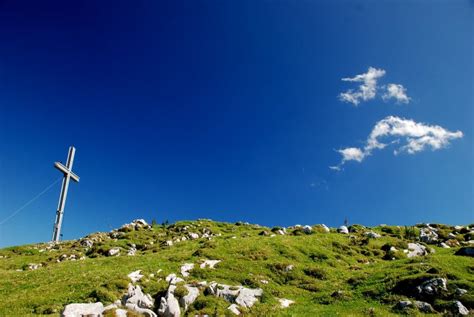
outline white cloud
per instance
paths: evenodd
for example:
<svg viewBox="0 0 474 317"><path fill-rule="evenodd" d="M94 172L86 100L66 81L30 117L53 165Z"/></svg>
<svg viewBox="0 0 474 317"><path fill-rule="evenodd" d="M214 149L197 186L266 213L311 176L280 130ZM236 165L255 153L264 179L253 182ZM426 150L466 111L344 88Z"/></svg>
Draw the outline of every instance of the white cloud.
<svg viewBox="0 0 474 317"><path fill-rule="evenodd" d="M367 73L359 74L352 78L343 78L342 81L355 82L361 82L357 90L350 89L343 93L339 95L340 100L354 104L356 106L362 101L366 101L375 98L376 94L377 86L377 80L385 75L385 70L369 67Z"/></svg>
<svg viewBox="0 0 474 317"><path fill-rule="evenodd" d="M363 149L351 147L337 150L342 155L342 159L339 165L329 167L334 170L341 170L342 165L349 161L354 161L361 162L368 156L372 154L373 150L379 149L383 149L391 144L401 144L394 151L395 155L405 152L409 154L414 154L426 149L437 150L447 147L452 140L464 137L461 131L452 132L436 125L429 125L411 120L393 116L388 116L382 120L378 121L372 130ZM381 141L383 139L392 137L391 142L385 143Z"/></svg>
<svg viewBox="0 0 474 317"><path fill-rule="evenodd" d="M403 103L408 104L411 99L411 98L407 96L406 89L403 85L399 84L394 84L392 83L387 85L386 90L382 97L384 101L386 101L392 98L394 98L397 102L398 103Z"/></svg>

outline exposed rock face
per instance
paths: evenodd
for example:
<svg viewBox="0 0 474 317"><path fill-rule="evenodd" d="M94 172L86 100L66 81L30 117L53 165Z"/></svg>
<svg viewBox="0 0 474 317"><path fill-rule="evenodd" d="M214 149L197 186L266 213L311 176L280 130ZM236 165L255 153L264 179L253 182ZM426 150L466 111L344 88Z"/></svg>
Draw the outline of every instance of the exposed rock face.
<svg viewBox="0 0 474 317"><path fill-rule="evenodd" d="M91 317L101 317L104 310L104 307L102 303L98 302L96 303L77 303L66 305L62 314L63 317L80 317L84 316Z"/></svg>
<svg viewBox="0 0 474 317"><path fill-rule="evenodd" d="M426 281L421 284L422 285L417 286L417 291L420 296L425 297L433 297L439 294L444 291L447 291L447 280L444 278L433 278L431 279Z"/></svg>
<svg viewBox="0 0 474 317"><path fill-rule="evenodd" d="M141 289L139 285L135 286L131 284L129 284L127 294L123 296L122 303L125 306L129 304L135 305L141 308L152 309L154 306L154 302L153 300L149 294L144 294Z"/></svg>
<svg viewBox="0 0 474 317"><path fill-rule="evenodd" d="M455 254L455 255L466 256L474 257L474 247L462 247L462 248L458 250Z"/></svg>
<svg viewBox="0 0 474 317"><path fill-rule="evenodd" d="M396 309L401 310L406 310L407 308L412 307L413 303L411 301L405 300L403 301L399 301L395 306Z"/></svg>
<svg viewBox="0 0 474 317"><path fill-rule="evenodd" d="M172 273L167 276L165 280L171 285L175 285L180 282L181 282L185 281L181 278L176 276L176 274Z"/></svg>
<svg viewBox="0 0 474 317"><path fill-rule="evenodd" d="M131 272L131 273L127 275L131 280L131 281L135 283L136 282L140 280L143 276L144 275L140 274L141 270L136 270L138 271Z"/></svg>
<svg viewBox="0 0 474 317"><path fill-rule="evenodd" d="M338 229L338 232L344 234L349 234L349 231L347 227L343 225L344 226L340 226Z"/></svg>
<svg viewBox="0 0 474 317"><path fill-rule="evenodd" d="M308 225L305 225L303 228L304 233L308 234L312 233L312 227Z"/></svg>
<svg viewBox="0 0 474 317"><path fill-rule="evenodd" d="M261 297L263 294L263 290L259 288L255 289L246 288L242 287L240 290L239 294L235 300L235 302L239 305L243 307L248 308L252 307L258 300L257 297Z"/></svg>
<svg viewBox="0 0 474 317"><path fill-rule="evenodd" d="M293 300L285 299L281 298L279 299L278 299L281 308L286 308L295 303Z"/></svg>
<svg viewBox="0 0 474 317"><path fill-rule="evenodd" d="M405 250L405 252L409 258L419 256L423 256L427 254L428 254L426 247L418 243L408 243L408 250Z"/></svg>

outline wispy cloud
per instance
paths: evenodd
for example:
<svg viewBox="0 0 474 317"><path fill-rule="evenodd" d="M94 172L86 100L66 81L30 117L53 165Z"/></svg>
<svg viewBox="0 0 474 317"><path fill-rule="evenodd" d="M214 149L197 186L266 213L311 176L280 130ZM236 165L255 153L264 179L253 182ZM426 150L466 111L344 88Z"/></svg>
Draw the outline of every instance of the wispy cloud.
<svg viewBox="0 0 474 317"><path fill-rule="evenodd" d="M357 90L350 89L343 93L339 95L340 100L351 103L356 106L362 101L367 101L372 99L376 97L377 83L378 79L385 75L385 70L369 67L368 71L365 73L357 75L352 78L342 78L342 81L353 82L361 82Z"/></svg>
<svg viewBox="0 0 474 317"><path fill-rule="evenodd" d="M387 85L380 86L378 85L379 79L386 75L386 70L369 67L368 71L365 73L357 75L351 78L342 78L342 81L351 82L359 82L361 83L356 90L351 89L339 94L339 98L341 101L350 103L357 107L362 101L368 101L377 97L377 93L380 88L384 90L381 98L385 101L393 99L398 103L409 103L411 99L407 94L407 90L403 85L391 83Z"/></svg>
<svg viewBox="0 0 474 317"><path fill-rule="evenodd" d="M394 84L392 83L387 85L386 90L382 97L384 101L390 100L391 98L395 99L397 103L403 103L408 104L411 99L406 92L406 88L402 86L404 85L398 84Z"/></svg>
<svg viewBox="0 0 474 317"><path fill-rule="evenodd" d="M427 149L438 150L447 147L452 140L464 137L461 131L452 132L437 125L431 125L415 122L415 121L394 116L388 116L382 120L378 121L372 130L363 148L351 147L338 150L342 157L341 163L335 166L329 166L334 170L341 170L342 166L348 161L354 161L361 162L376 149L383 149L392 144L399 144L394 150L395 155L405 152L409 154L414 154ZM385 138L392 138L389 140L382 142Z"/></svg>

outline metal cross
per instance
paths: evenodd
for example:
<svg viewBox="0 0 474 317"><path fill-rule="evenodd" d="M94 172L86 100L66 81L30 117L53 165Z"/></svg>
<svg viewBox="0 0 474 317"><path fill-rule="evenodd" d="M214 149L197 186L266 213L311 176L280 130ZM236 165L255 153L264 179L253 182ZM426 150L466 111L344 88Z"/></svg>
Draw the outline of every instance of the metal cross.
<svg viewBox="0 0 474 317"><path fill-rule="evenodd" d="M66 166L59 162L54 163L55 168L62 172L64 176L62 184L56 216L55 224L54 224L52 240L54 242L58 242L60 237L61 227L64 210L70 178L71 179L76 182L79 182L79 176L73 173L72 170L75 152L75 148L70 145L69 149Z"/></svg>

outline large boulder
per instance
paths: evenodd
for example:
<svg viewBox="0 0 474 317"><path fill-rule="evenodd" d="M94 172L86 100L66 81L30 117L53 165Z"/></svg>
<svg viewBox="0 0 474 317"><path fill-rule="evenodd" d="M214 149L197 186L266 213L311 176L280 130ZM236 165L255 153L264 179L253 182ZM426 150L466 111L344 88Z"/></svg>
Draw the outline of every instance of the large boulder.
<svg viewBox="0 0 474 317"><path fill-rule="evenodd" d="M421 229L419 238L422 242L430 244L437 243L438 239L438 235L433 228L429 227Z"/></svg>
<svg viewBox="0 0 474 317"><path fill-rule="evenodd" d="M253 289L242 287L240 290L239 294L235 300L236 304L237 304L243 307L248 308L252 307L258 300L258 297L261 297L263 294L263 290L259 288Z"/></svg>
<svg viewBox="0 0 474 317"><path fill-rule="evenodd" d="M113 247L115 248L110 248L112 249L108 250L107 255L110 256L114 256L119 255L120 251L121 250L117 247Z"/></svg>
<svg viewBox="0 0 474 317"><path fill-rule="evenodd" d="M455 316L460 316L458 315L464 316L469 315L469 310L459 301L454 301L452 306L451 308L452 314L453 312Z"/></svg>
<svg viewBox="0 0 474 317"><path fill-rule="evenodd" d="M63 311L61 316L66 317L81 317L85 316L90 317L101 317L104 310L104 305L100 302L95 303L75 303L66 305Z"/></svg>

